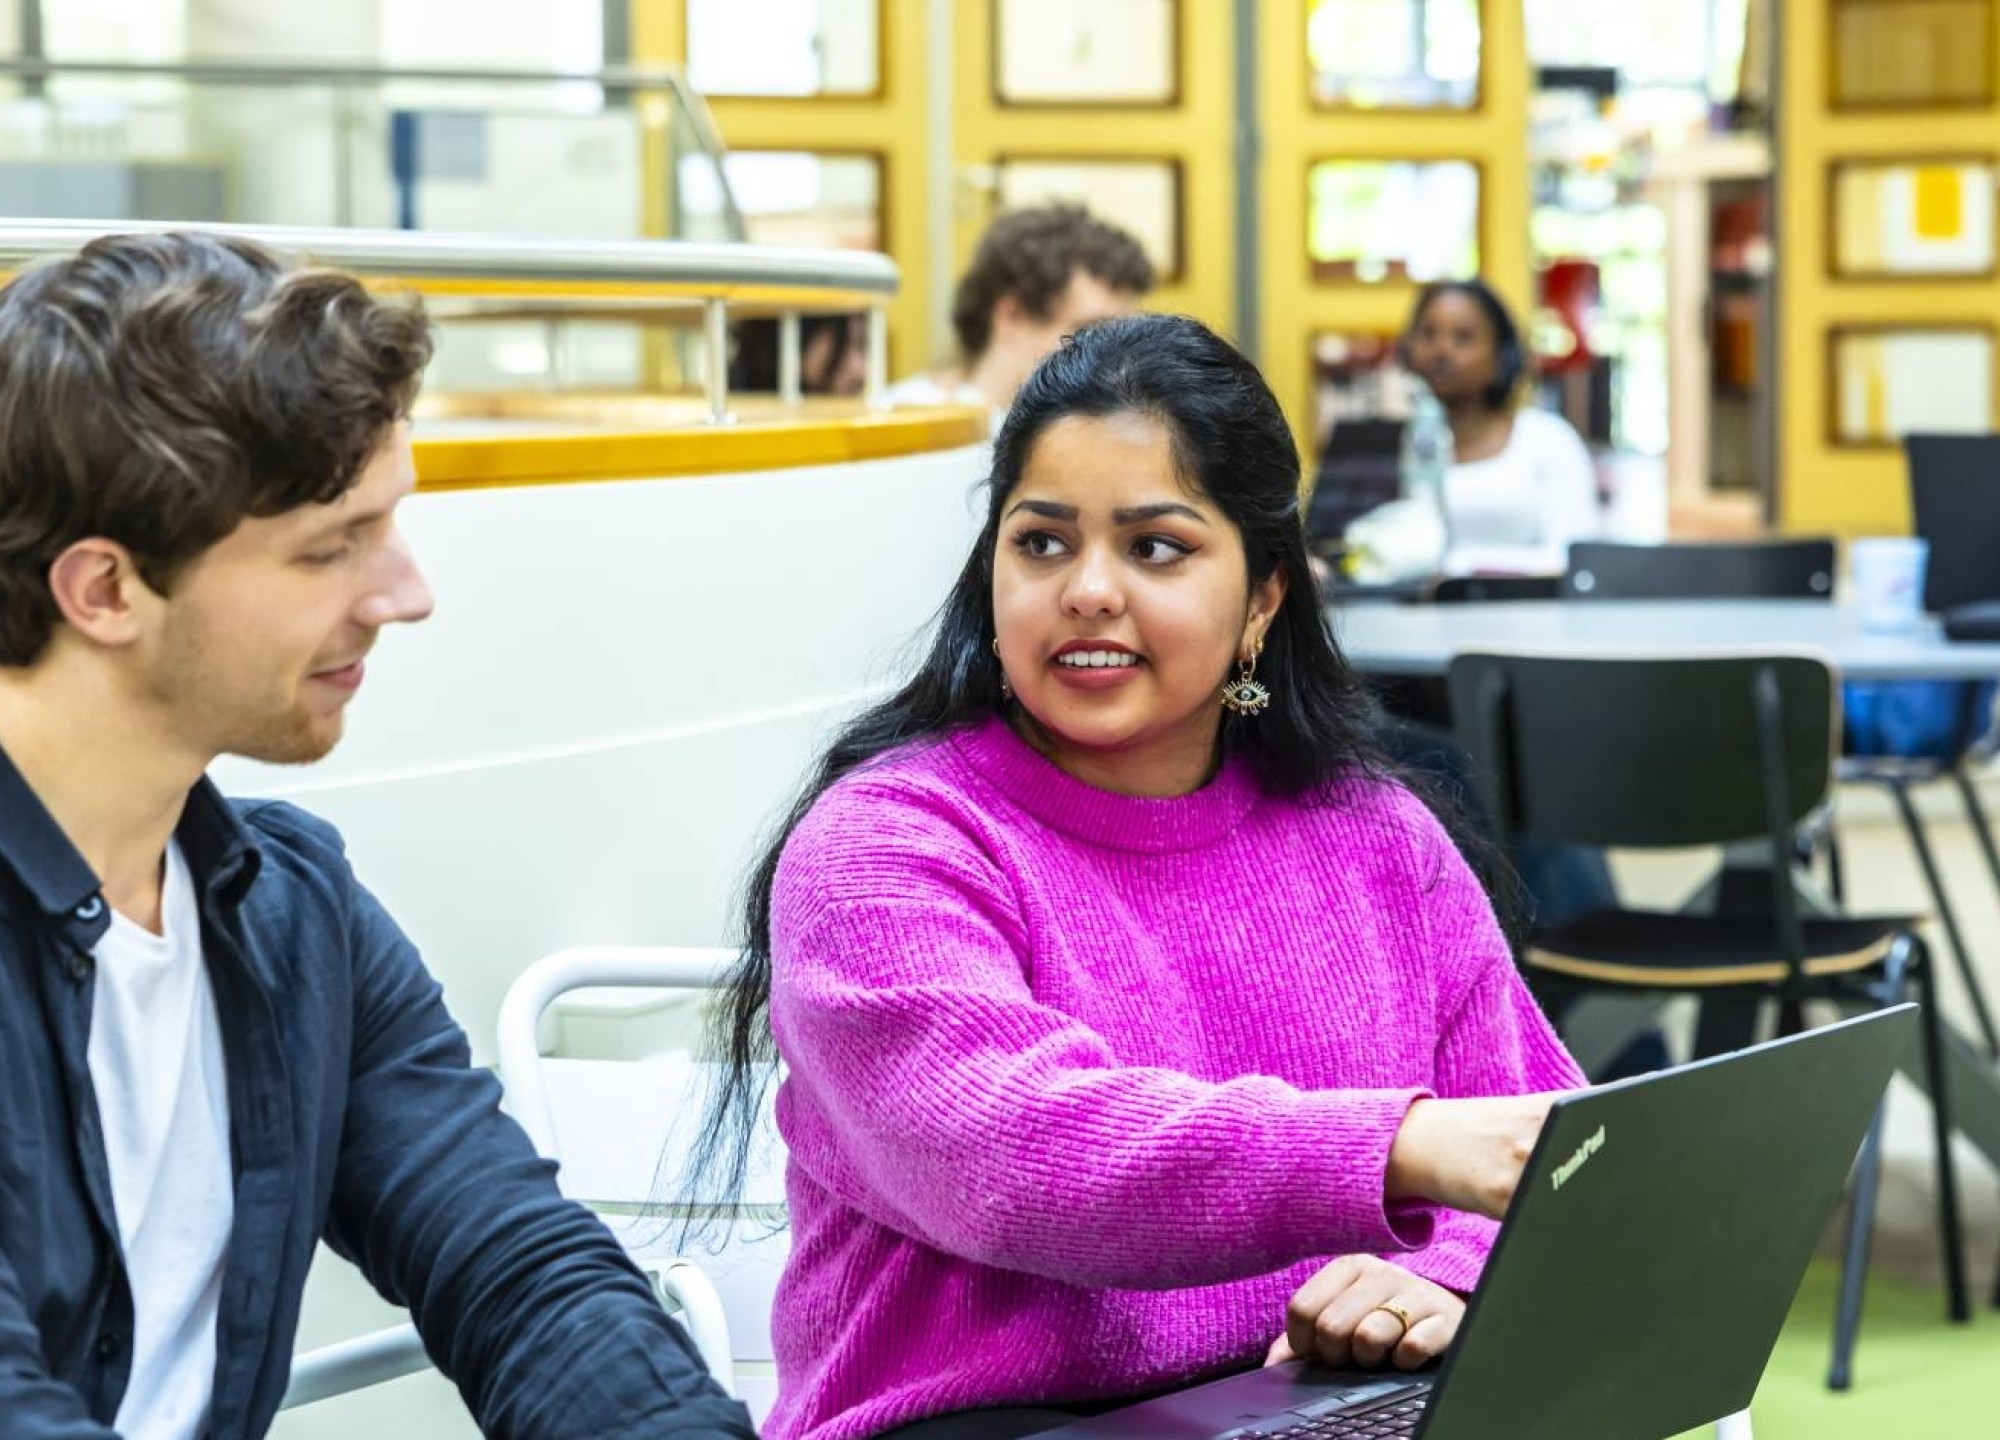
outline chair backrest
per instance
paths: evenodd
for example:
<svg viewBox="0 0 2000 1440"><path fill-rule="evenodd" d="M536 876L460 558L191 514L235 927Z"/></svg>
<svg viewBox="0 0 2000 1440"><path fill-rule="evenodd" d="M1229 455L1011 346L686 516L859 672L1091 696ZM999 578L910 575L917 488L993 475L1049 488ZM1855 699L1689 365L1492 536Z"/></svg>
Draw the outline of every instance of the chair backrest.
<svg viewBox="0 0 2000 1440"><path fill-rule="evenodd" d="M1557 599L1561 594L1562 578L1557 576L1525 575L1521 576L1461 576L1444 578L1435 585L1430 599L1439 604Z"/></svg>
<svg viewBox="0 0 2000 1440"><path fill-rule="evenodd" d="M1830 538L1773 541L1642 545L1594 541L1573 542L1561 590L1566 598L1591 599L1795 598L1831 600L1834 588L1835 544Z"/></svg>
<svg viewBox="0 0 2000 1440"><path fill-rule="evenodd" d="M1905 440L1916 534L1929 543L1923 602L1927 610L1940 611L1975 602L2000 598L2000 491L2000 435L1911 435Z"/></svg>
<svg viewBox="0 0 2000 1440"><path fill-rule="evenodd" d="M599 946L556 952L527 967L505 994L498 1021L499 1067L507 1106L542 1155L560 1160L559 1183L565 1194L599 1212L681 1321L713 1377L762 1419L774 1398L774 1385L739 1373L738 1359L769 1362L769 1296L784 1255L760 1255L750 1264L722 1249L700 1266L661 1249L675 1227L643 1213L668 1135L686 1132L690 1116L675 1103L697 1088L691 1081L700 1068L688 1053L655 1054L637 1062L545 1059L540 1052L541 1021L553 1001L592 986L699 992L713 989L734 951ZM282 1408L290 1411L429 1369L430 1359L414 1326L405 1323L296 1355ZM770 1194L768 1173L752 1181Z"/></svg>
<svg viewBox="0 0 2000 1440"><path fill-rule="evenodd" d="M1452 661L1448 680L1458 737L1474 761L1474 778L1503 841L1524 834L1605 846L1656 847L1693 846L1767 836L1779 843L1829 792L1834 747L1834 681L1825 659L1803 653L1658 658L1593 658L1465 653Z"/></svg>
<svg viewBox="0 0 2000 1440"><path fill-rule="evenodd" d="M566 1195L597 1210L642 1268L665 1279L681 1276L689 1262L673 1253L682 1229L678 1214L665 1210L660 1180L678 1172L692 1142L698 1110L718 1067L695 1054L698 1026L663 1048L614 1046L615 1057L579 1057L541 1054L543 1015L564 998L603 1014L632 1013L629 1001L674 991L700 995L716 989L736 952L722 948L576 947L543 957L524 969L503 998L497 1026L498 1060L507 1105L541 1153L560 1160L558 1183ZM776 1398L770 1318L773 1296L790 1250L790 1232L783 1224L783 1151L766 1105L740 1207L710 1225L691 1261L710 1282L718 1313L708 1330L683 1311L691 1333L711 1370L761 1420Z"/></svg>

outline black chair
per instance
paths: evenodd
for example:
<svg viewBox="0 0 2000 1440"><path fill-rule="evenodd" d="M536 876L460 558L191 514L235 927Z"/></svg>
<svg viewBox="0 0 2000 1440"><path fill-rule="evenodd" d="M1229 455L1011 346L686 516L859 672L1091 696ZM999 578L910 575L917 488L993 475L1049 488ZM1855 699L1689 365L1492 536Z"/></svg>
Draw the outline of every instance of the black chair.
<svg viewBox="0 0 2000 1440"><path fill-rule="evenodd" d="M1836 546L1828 538L1741 543L1640 545L1582 542L1571 545L1564 595L1580 599L1782 598L1831 600ZM1909 789L1914 785L1948 777L1956 783L1997 887L2000 883L2000 854L1964 765L1973 739L1986 728L1969 712L1977 687L1962 691L1967 712L1961 718L1962 742L1943 760L1842 756L1837 775L1842 781L1877 785L1890 795L1918 861L1989 1056L2000 1058L2000 1036ZM2000 445L2000 437L1912 437L1912 485L1924 488L1918 522L1929 516L1937 527L1984 533L1970 514L1980 504L1992 511L1991 532L2000 541ZM1949 595L1963 601L1967 584L1986 583L2000 596L2000 570L1988 549L1975 556L1948 540L1942 552L1947 558ZM1829 828L1824 832L1830 890L1837 903L1845 900L1844 872L1837 838ZM1980 581L1969 581L1949 571L1952 563L1978 567ZM1983 443L1980 452L1966 451L1964 441ZM1969 486L1979 490L1975 501L1962 495ZM2000 1283L1997 1279L1993 1303L2000 1306Z"/></svg>
<svg viewBox="0 0 2000 1440"><path fill-rule="evenodd" d="M1796 827L1825 800L1830 784L1834 738L1834 677L1825 662L1802 654L1642 660L1465 654L1450 665L1450 691L1460 742L1473 758L1473 777L1504 848L1522 834L1607 846L1667 848L1767 839L1775 855L1791 854ZM1704 915L1615 909L1530 933L1520 959L1536 991L1553 1006L1590 990L1703 994L1726 991L1775 999L1784 1031L1801 1028L1805 1001L1816 999L1879 1006L1899 1002L1913 980L1923 1003L1923 1060L1933 1101L1940 1233L1951 1319L1968 1318L1941 1032L1932 965L1910 917L1820 919L1801 915L1786 864L1771 866L1768 898ZM1829 1385L1847 1388L1880 1173L1880 1113L1856 1169Z"/></svg>
<svg viewBox="0 0 2000 1440"><path fill-rule="evenodd" d="M2000 499L2000 435L1911 435L1905 440L1916 534L1927 542L1929 551L1924 590L1924 608L1935 613L1971 603L2000 599Z"/></svg>
<svg viewBox="0 0 2000 1440"><path fill-rule="evenodd" d="M1833 598L1836 546L1828 538L1735 543L1675 543L1648 545L1590 541L1571 544L1561 589L1565 598L1610 600L1712 598Z"/></svg>
<svg viewBox="0 0 2000 1440"><path fill-rule="evenodd" d="M1930 546L1923 600L1933 612L2000 597L2000 435L1911 435L1906 446L1916 533ZM1876 785L1890 796L1925 878L1937 914L1953 952L1989 1057L2000 1060L2000 1036L1910 792L1917 785L1947 780L1954 784L1997 889L2000 885L2000 852L1968 771L1968 761L1980 757L1978 746L1993 739L1993 716L1977 714L1979 686L1967 681L1960 687L1956 735L1946 754L1932 757L1847 756L1840 761L1841 780ZM1836 900L1843 898L1844 886L1835 848L1830 878ZM1993 1302L2000 1307L2000 1279L1996 1279Z"/></svg>

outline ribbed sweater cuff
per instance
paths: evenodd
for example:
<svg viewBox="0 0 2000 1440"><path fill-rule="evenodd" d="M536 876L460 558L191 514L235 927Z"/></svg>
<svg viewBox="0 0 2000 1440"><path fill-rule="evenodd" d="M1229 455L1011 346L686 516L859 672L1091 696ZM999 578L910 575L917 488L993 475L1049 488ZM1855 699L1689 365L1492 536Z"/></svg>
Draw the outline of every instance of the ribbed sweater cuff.
<svg viewBox="0 0 2000 1440"><path fill-rule="evenodd" d="M1317 1137L1306 1142L1316 1163L1301 1166L1306 1182L1315 1186L1318 1199L1304 1208L1332 1230L1319 1243L1320 1254L1336 1248L1348 1253L1393 1252L1418 1249L1431 1242L1436 1222L1435 1207L1418 1202L1385 1199L1387 1165L1391 1146L1412 1103L1433 1096L1428 1089L1316 1092L1305 1097L1301 1113ZM1325 1243L1336 1236L1341 1242L1337 1247Z"/></svg>
<svg viewBox="0 0 2000 1440"><path fill-rule="evenodd" d="M1439 1236L1418 1255L1387 1254L1382 1257L1432 1282L1462 1295L1468 1295L1478 1286L1491 1246L1476 1243L1471 1237L1459 1234L1445 1234Z"/></svg>

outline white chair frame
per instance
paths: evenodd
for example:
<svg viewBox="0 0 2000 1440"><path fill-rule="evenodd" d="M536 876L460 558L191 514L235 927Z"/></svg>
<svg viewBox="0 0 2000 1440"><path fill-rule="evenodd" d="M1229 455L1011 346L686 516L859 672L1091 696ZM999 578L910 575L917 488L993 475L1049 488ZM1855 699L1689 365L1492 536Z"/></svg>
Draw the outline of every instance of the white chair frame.
<svg viewBox="0 0 2000 1440"><path fill-rule="evenodd" d="M540 1154L558 1159L554 1120L542 1074L538 1035L542 1015L561 994L591 985L703 990L713 988L735 952L719 948L581 947L556 952L533 963L515 980L504 997L498 1020L499 1073L510 1109ZM415 1327L406 1323L295 1356L282 1409L292 1409L416 1373L431 1364ZM713 1378L732 1396L737 1393L728 1327L720 1296L706 1274L690 1260L678 1258L646 1268L664 1305L677 1313Z"/></svg>

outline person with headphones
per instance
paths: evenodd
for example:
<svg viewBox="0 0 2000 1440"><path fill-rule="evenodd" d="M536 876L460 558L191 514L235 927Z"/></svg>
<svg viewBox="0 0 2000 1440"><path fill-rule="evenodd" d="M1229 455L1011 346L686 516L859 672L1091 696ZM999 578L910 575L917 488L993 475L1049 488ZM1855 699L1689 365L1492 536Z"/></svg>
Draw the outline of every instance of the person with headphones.
<svg viewBox="0 0 2000 1440"><path fill-rule="evenodd" d="M1446 411L1454 441L1454 459L1444 483L1444 509L1449 542L1442 566L1447 574L1553 574L1564 570L1570 541L1595 537L1600 526L1596 469L1579 435L1560 415L1514 403L1527 365L1519 327L1497 294L1481 279L1434 282L1421 292L1402 346L1405 364L1426 384Z"/></svg>

